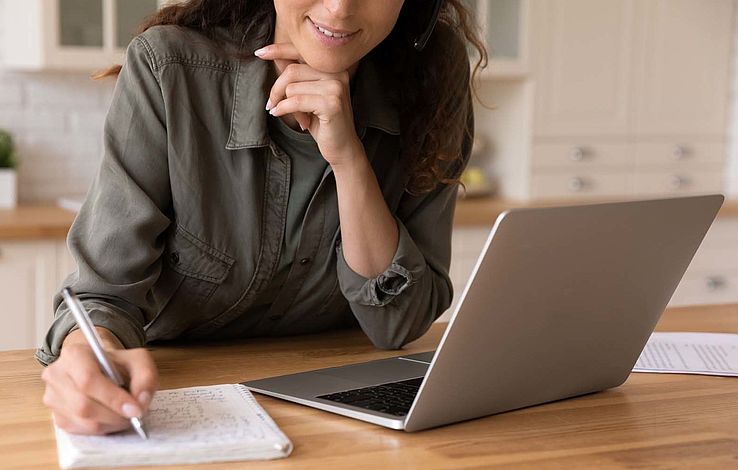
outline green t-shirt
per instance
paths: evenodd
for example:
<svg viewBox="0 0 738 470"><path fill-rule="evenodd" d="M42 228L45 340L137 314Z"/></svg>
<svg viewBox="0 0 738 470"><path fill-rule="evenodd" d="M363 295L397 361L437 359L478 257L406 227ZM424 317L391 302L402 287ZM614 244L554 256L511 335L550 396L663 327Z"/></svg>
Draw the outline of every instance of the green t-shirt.
<svg viewBox="0 0 738 470"><path fill-rule="evenodd" d="M275 275L264 291L257 295L249 315L253 319L260 317L253 312L260 311L264 314L277 296L286 279L293 261L300 239L304 218L309 204L322 178L328 163L322 156L316 142L310 134L297 131L291 128L279 118L269 116L268 121L268 128L270 136L276 144L291 159L291 172L285 231L282 244L282 250Z"/></svg>

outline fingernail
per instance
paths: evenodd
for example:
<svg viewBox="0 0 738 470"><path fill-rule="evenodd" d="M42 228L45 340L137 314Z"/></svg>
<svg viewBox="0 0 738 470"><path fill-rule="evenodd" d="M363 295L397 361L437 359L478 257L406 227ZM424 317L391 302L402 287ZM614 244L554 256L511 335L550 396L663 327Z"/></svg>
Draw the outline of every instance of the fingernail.
<svg viewBox="0 0 738 470"><path fill-rule="evenodd" d="M151 394L147 391L143 391L138 395L138 399L141 406L146 407L149 405L151 398Z"/></svg>
<svg viewBox="0 0 738 470"><path fill-rule="evenodd" d="M142 413L139 407L133 404L129 403L124 403L121 408L123 415L129 418L137 417L141 417Z"/></svg>
<svg viewBox="0 0 738 470"><path fill-rule="evenodd" d="M256 56L260 57L265 54L266 50L266 48L261 48L254 51L254 53Z"/></svg>
<svg viewBox="0 0 738 470"><path fill-rule="evenodd" d="M273 108L269 110L269 114L272 115L274 115L275 109L276 108Z"/></svg>
<svg viewBox="0 0 738 470"><path fill-rule="evenodd" d="M299 125L302 130L303 131L307 130L306 129L302 124L298 122Z"/></svg>
<svg viewBox="0 0 738 470"><path fill-rule="evenodd" d="M270 98L269 100L268 98L265 109L268 111L272 109L273 105Z"/></svg>

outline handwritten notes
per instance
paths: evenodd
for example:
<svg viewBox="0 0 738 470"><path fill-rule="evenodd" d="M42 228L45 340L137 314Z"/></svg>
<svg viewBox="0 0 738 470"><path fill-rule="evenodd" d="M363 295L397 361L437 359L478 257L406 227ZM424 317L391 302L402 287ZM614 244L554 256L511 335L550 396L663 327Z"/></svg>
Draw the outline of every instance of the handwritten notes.
<svg viewBox="0 0 738 470"><path fill-rule="evenodd" d="M245 387L235 384L163 390L156 393L144 422L151 439L144 441L132 430L105 436L93 436L73 435L56 428L57 443L60 467L67 468L86 466L119 466L206 462L279 458L288 456L293 448L291 443Z"/></svg>

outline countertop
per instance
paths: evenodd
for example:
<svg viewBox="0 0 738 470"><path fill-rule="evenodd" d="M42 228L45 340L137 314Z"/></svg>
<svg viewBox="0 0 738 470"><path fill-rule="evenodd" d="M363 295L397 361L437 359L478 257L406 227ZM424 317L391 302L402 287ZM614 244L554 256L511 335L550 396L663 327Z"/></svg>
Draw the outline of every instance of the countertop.
<svg viewBox="0 0 738 470"><path fill-rule="evenodd" d="M0 240L23 240L57 238L64 239L75 217L75 212L53 205L29 205L18 207L14 209L0 209ZM574 201L539 201L527 202L507 200L495 198L468 198L458 200L454 222L455 226L491 226L499 214L510 208L541 207L578 203ZM720 217L738 217L738 199L726 200L719 214Z"/></svg>
<svg viewBox="0 0 738 470"><path fill-rule="evenodd" d="M738 445L736 378L672 374L633 373L622 386L600 392L415 433L404 433L258 394L255 398L296 446L290 458L274 461L187 466L187 470L248 468L271 469L512 468L604 469L641 468L735 468ZM150 349L160 371L161 389L234 382L426 351L436 348L446 325L436 323L427 334L401 351L383 351L374 348L359 329L283 338L264 338L218 343L152 345ZM42 403L44 385L40 377L42 368L33 357L33 350L0 351L0 446L3 468L57 469L57 455L50 414ZM738 332L738 305L669 309L655 328L660 331L695 331Z"/></svg>
<svg viewBox="0 0 738 470"><path fill-rule="evenodd" d="M0 240L27 240L34 239L65 238L75 216L74 212L52 205L44 206L20 206L14 209L0 209Z"/></svg>

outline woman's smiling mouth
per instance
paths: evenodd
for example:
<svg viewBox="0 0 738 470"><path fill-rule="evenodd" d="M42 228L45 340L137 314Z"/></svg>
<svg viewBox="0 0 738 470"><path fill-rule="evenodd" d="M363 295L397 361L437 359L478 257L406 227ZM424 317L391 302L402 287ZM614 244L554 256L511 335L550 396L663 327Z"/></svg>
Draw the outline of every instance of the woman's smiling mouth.
<svg viewBox="0 0 738 470"><path fill-rule="evenodd" d="M328 45L343 45L350 41L351 39L358 31L351 32L343 30L338 30L319 25L310 18L308 18L321 42Z"/></svg>

